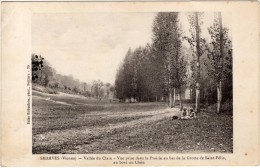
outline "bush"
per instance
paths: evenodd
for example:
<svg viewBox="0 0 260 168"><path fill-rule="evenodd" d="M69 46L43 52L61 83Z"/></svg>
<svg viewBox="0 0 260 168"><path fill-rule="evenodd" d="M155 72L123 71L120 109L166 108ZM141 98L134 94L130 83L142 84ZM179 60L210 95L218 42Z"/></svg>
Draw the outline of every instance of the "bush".
<svg viewBox="0 0 260 168"><path fill-rule="evenodd" d="M44 87L40 85L33 83L32 86L32 90L33 90L45 93L52 94L56 94L59 93L55 90L47 87Z"/></svg>
<svg viewBox="0 0 260 168"><path fill-rule="evenodd" d="M228 114L233 114L233 100L231 99L229 99L225 101L222 106L222 112Z"/></svg>
<svg viewBox="0 0 260 168"><path fill-rule="evenodd" d="M222 105L221 113L230 114L232 115L233 113L233 100L231 99L229 99L225 101ZM207 110L209 111L207 112L211 112L216 113L217 109L217 105L216 103L211 105L210 105Z"/></svg>

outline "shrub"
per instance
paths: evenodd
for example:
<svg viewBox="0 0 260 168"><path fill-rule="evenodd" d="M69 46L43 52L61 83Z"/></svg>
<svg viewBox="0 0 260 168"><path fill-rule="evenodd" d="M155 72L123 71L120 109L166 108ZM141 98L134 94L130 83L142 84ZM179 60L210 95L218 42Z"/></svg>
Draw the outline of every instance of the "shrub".
<svg viewBox="0 0 260 168"><path fill-rule="evenodd" d="M231 99L229 99L225 101L222 106L222 112L228 114L233 114L233 100Z"/></svg>
<svg viewBox="0 0 260 168"><path fill-rule="evenodd" d="M47 87L40 86L42 85L38 85L34 83L32 85L32 90L33 90L45 93L52 94L56 94L59 93L55 90Z"/></svg>

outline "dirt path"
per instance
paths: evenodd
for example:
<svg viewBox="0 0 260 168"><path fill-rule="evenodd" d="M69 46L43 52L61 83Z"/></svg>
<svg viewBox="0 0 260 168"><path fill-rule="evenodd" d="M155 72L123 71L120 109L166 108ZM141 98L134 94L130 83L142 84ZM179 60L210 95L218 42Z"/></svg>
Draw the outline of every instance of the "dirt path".
<svg viewBox="0 0 260 168"><path fill-rule="evenodd" d="M140 125L145 124L149 122L152 122L160 120L167 117L171 117L172 115L176 115L178 113L178 109L173 110L172 108L171 110L159 112L157 111L146 112L146 115L152 115L152 116L139 119L122 123L113 124L109 125L109 129L113 129L125 127L131 128ZM107 129L106 127L105 129Z"/></svg>
<svg viewBox="0 0 260 168"><path fill-rule="evenodd" d="M93 127L82 127L75 129L58 130L52 131L47 132L33 136L33 147L40 149L50 148L54 147L57 151L58 146L60 146L62 153L79 153L75 149L85 150L81 146L87 144L88 146L92 143L98 143L94 140L99 138L105 136L103 135L118 129L131 128L134 132L136 131L135 127L137 127L169 117L173 115L178 115L180 110L176 109L171 109L167 108L164 110L159 110L149 111L137 113L131 113L131 112L122 115L129 115L127 116L136 115L147 115L147 117L125 122L121 122L114 124L109 124L105 126ZM72 145L73 149L64 149L62 144L68 144ZM117 114L112 114L111 116L115 115L116 116L120 114L118 111Z"/></svg>

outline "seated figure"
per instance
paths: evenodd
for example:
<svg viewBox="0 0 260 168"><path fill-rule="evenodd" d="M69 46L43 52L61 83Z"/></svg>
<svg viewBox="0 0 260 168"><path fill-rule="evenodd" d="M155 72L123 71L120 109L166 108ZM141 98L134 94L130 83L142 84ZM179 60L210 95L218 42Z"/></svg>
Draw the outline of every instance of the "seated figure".
<svg viewBox="0 0 260 168"><path fill-rule="evenodd" d="M196 119L197 117L195 112L191 107L188 111L186 108L183 108L183 112L182 110L181 115L180 117L174 115L172 118L172 120L180 119L183 120L187 120Z"/></svg>
<svg viewBox="0 0 260 168"><path fill-rule="evenodd" d="M187 109L185 108L183 108L183 112L182 112L180 120L181 119L186 120L186 119L190 119L190 117L191 116L187 115Z"/></svg>
<svg viewBox="0 0 260 168"><path fill-rule="evenodd" d="M185 116L187 116L187 112L185 107L182 112L180 117L174 115L172 118L172 120L179 119L184 119Z"/></svg>
<svg viewBox="0 0 260 168"><path fill-rule="evenodd" d="M192 110L194 109L190 109L190 116L192 119L196 119L197 118L196 113Z"/></svg>
<svg viewBox="0 0 260 168"><path fill-rule="evenodd" d="M190 109L188 112L186 108L184 108L181 116L180 119L187 120L192 119L196 119L197 118L196 113L192 110L194 109Z"/></svg>
<svg viewBox="0 0 260 168"><path fill-rule="evenodd" d="M187 112L186 108L183 108L182 116L186 116L187 114Z"/></svg>

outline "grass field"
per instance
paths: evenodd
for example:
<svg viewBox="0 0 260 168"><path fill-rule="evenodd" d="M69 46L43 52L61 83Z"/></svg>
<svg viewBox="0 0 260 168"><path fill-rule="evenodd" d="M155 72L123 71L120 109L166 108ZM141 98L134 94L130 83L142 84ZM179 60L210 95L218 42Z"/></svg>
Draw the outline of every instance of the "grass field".
<svg viewBox="0 0 260 168"><path fill-rule="evenodd" d="M169 109L165 103L110 103L106 101L97 102L96 100L77 95L71 95L63 93L55 94L49 94L33 91L33 105L32 109L33 113L32 119L33 123L33 153L36 154L50 153L48 154L63 153L76 153L80 154L93 153L172 153L207 153L211 152L224 153L228 153L233 152L233 132L232 130L233 120L231 115L222 114L218 115L212 112L201 112L197 120L171 120L172 115L180 115L178 108Z"/></svg>

